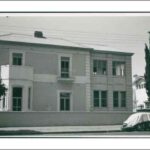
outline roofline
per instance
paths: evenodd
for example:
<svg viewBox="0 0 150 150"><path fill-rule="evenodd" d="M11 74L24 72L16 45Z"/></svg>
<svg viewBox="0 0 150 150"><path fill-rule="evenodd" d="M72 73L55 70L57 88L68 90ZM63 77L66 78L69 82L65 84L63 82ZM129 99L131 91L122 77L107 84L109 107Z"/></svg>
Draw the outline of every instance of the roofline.
<svg viewBox="0 0 150 150"><path fill-rule="evenodd" d="M113 54L117 54L120 55L125 54L123 55L133 56L135 54L133 53L127 52L123 52L113 51L107 50L109 51L103 50L94 50L94 52L98 53L109 54L107 53L111 54L109 53Z"/></svg>
<svg viewBox="0 0 150 150"><path fill-rule="evenodd" d="M82 47L72 46L61 45L49 44L35 43L23 42L17 41L13 41L1 40L0 38L0 43L5 43L3 44L8 43L12 44L11 43L15 44L15 43L29 45L34 45L47 46L60 47L70 48L75 49L80 49L89 51L90 49L90 51L94 49L92 48L90 48L86 47L88 48L84 47L86 48Z"/></svg>
<svg viewBox="0 0 150 150"><path fill-rule="evenodd" d="M11 43L15 44L16 43L28 45L35 45L46 46L61 47L69 48L74 49L81 49L79 50L83 49L82 50L92 51L93 54L93 52L106 54L110 53L108 54L112 53L110 54L115 54L122 55L122 54L130 56L134 55L134 53L124 52L110 51L109 49L108 51L104 50L97 50L93 48L87 47L83 48L85 47L68 46L62 45L47 44L38 43L34 43L24 42L16 41L2 40L0 38L0 42L5 44L6 43L10 43L11 45Z"/></svg>

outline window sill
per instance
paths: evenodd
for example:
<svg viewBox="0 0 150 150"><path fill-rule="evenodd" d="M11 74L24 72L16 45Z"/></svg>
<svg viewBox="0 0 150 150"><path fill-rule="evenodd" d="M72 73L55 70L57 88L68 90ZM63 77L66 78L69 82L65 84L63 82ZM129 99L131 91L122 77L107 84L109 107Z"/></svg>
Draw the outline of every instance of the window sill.
<svg viewBox="0 0 150 150"><path fill-rule="evenodd" d="M113 107L114 112L115 111L118 111L127 110L127 107Z"/></svg>
<svg viewBox="0 0 150 150"><path fill-rule="evenodd" d="M92 77L107 77L109 75L105 74L107 75L95 74L97 75L92 74Z"/></svg>
<svg viewBox="0 0 150 150"><path fill-rule="evenodd" d="M108 111L109 108L107 107L92 107L91 110L94 111Z"/></svg>
<svg viewBox="0 0 150 150"><path fill-rule="evenodd" d="M58 82L59 81L68 82L73 82L74 80L74 78L73 77L65 78L58 76L60 77L57 77Z"/></svg>
<svg viewBox="0 0 150 150"><path fill-rule="evenodd" d="M116 76L112 75L113 78L125 78L125 76Z"/></svg>

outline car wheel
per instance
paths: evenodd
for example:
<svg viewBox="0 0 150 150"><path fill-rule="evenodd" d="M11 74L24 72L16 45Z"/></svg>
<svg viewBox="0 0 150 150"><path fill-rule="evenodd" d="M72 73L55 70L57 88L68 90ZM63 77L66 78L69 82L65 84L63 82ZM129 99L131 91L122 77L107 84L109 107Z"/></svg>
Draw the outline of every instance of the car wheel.
<svg viewBox="0 0 150 150"><path fill-rule="evenodd" d="M145 122L145 130L148 131L150 130L150 122Z"/></svg>
<svg viewBox="0 0 150 150"><path fill-rule="evenodd" d="M141 124L138 124L135 129L135 130L140 131L144 131L145 130L145 126L142 122Z"/></svg>

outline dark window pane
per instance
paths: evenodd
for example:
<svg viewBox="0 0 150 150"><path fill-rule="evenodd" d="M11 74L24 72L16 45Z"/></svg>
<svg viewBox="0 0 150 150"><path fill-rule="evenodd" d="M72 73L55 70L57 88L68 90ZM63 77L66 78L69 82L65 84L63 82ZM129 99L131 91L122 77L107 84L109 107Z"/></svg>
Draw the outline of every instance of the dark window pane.
<svg viewBox="0 0 150 150"><path fill-rule="evenodd" d="M107 62L104 60L93 60L93 72L94 74L99 73L97 74L105 75L107 70Z"/></svg>
<svg viewBox="0 0 150 150"><path fill-rule="evenodd" d="M120 92L121 96L121 107L126 107L126 92Z"/></svg>
<svg viewBox="0 0 150 150"><path fill-rule="evenodd" d="M102 91L101 94L101 106L103 107L107 107L107 91Z"/></svg>
<svg viewBox="0 0 150 150"><path fill-rule="evenodd" d="M94 107L99 107L99 91L94 91L93 95L94 97Z"/></svg>
<svg viewBox="0 0 150 150"><path fill-rule="evenodd" d="M18 65L22 65L22 61L21 58L18 58Z"/></svg>
<svg viewBox="0 0 150 150"><path fill-rule="evenodd" d="M22 88L18 87L14 87L16 88L13 88L13 97L22 97Z"/></svg>
<svg viewBox="0 0 150 150"><path fill-rule="evenodd" d="M22 54L20 53L13 53L13 65L22 65Z"/></svg>
<svg viewBox="0 0 150 150"><path fill-rule="evenodd" d="M62 97L60 100L60 110L64 110L65 109L64 106L64 99Z"/></svg>
<svg viewBox="0 0 150 150"><path fill-rule="evenodd" d="M66 99L66 110L69 111L70 109L70 100L68 99Z"/></svg>
<svg viewBox="0 0 150 150"><path fill-rule="evenodd" d="M70 109L70 93L60 93L60 110L65 111L69 111Z"/></svg>
<svg viewBox="0 0 150 150"><path fill-rule="evenodd" d="M115 107L119 107L119 97L118 92L113 92L113 106Z"/></svg>
<svg viewBox="0 0 150 150"><path fill-rule="evenodd" d="M99 91L94 91L94 98L98 98L99 100Z"/></svg>
<svg viewBox="0 0 150 150"><path fill-rule="evenodd" d="M95 60L93 60L93 73L96 73L97 71L97 61Z"/></svg>
<svg viewBox="0 0 150 150"><path fill-rule="evenodd" d="M21 111L22 107L22 88L20 87L14 87L13 90L13 111Z"/></svg>
<svg viewBox="0 0 150 150"><path fill-rule="evenodd" d="M69 58L67 57L61 57L61 77L66 78L70 77L69 76Z"/></svg>
<svg viewBox="0 0 150 150"><path fill-rule="evenodd" d="M20 98L13 98L13 111L21 111L22 103L21 104L22 99Z"/></svg>
<svg viewBox="0 0 150 150"><path fill-rule="evenodd" d="M94 102L94 107L99 107L99 99L96 99L95 97Z"/></svg>
<svg viewBox="0 0 150 150"><path fill-rule="evenodd" d="M21 99L18 99L18 106L21 106Z"/></svg>
<svg viewBox="0 0 150 150"><path fill-rule="evenodd" d="M116 75L116 70L117 69L113 68L113 75Z"/></svg>

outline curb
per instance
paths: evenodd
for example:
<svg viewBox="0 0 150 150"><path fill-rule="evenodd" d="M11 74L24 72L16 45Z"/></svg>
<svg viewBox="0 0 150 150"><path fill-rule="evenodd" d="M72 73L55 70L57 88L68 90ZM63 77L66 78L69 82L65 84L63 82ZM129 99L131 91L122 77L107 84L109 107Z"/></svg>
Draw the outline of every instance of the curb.
<svg viewBox="0 0 150 150"><path fill-rule="evenodd" d="M73 133L71 134L76 133L104 133L117 132L121 132L121 130L104 130L100 131L100 130L95 131L97 130L91 131L92 130L88 131L56 131L58 132L54 131L51 131L45 132L34 130L8 130L10 131L6 130L0 130L0 136L3 135L3 136L6 135L6 136L9 135L33 135L38 134L36 135L45 134L66 134Z"/></svg>

